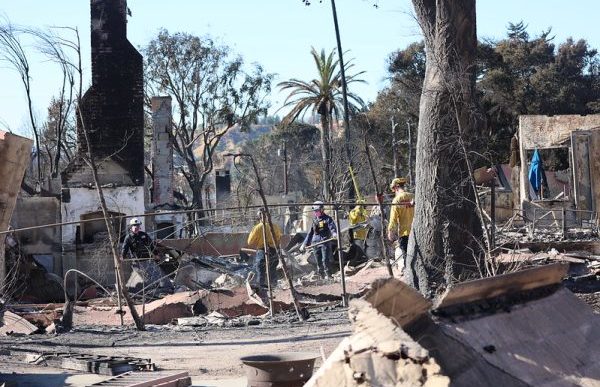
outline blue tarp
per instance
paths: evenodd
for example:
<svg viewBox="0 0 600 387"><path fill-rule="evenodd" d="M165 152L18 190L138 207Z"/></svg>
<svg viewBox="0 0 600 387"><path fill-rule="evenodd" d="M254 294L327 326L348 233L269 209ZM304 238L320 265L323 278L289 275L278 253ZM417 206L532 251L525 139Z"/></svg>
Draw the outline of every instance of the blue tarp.
<svg viewBox="0 0 600 387"><path fill-rule="evenodd" d="M529 180L534 191L539 196L542 185L547 185L547 183L542 160L538 150L536 149L533 155L529 171Z"/></svg>

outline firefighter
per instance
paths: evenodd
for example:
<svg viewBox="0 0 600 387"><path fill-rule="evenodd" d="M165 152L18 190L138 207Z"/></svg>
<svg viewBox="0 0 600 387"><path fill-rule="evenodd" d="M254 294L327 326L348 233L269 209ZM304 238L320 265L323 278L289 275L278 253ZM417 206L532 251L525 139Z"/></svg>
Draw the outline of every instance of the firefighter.
<svg viewBox="0 0 600 387"><path fill-rule="evenodd" d="M254 268L256 275L257 284L262 288L267 288L266 277L266 259L263 235L263 229L264 225L262 211L258 211L257 215L259 220L257 224L252 229L248 237L247 243L250 248L257 250L254 260ZM280 228L275 223L273 226L273 232L274 240L271 234L269 225L267 223L265 230L266 238L268 247L269 265L269 275L272 286L276 283L277 279L276 269L278 264L276 248L280 243L282 233Z"/></svg>
<svg viewBox="0 0 600 387"><path fill-rule="evenodd" d="M367 211L364 206L365 200L363 199L358 199L356 202L356 206L350 211L349 216L349 225L356 225L362 223L366 223L368 219L368 215ZM368 229L365 225L365 227L359 227L355 228L352 232L353 240L360 242L362 248L366 255L367 247L367 239Z"/></svg>
<svg viewBox="0 0 600 387"><path fill-rule="evenodd" d="M334 220L324 212L324 204L320 201L315 201L312 206L314 216L312 222L311 228L300 248L301 253L308 247L315 244L312 252L316 260L318 272L321 278L327 279L331 278L329 266L332 258L332 239L337 238L337 229Z"/></svg>
<svg viewBox="0 0 600 387"><path fill-rule="evenodd" d="M390 218L387 230L387 234L388 240L395 242L395 258L401 271L404 267L407 252L408 240L414 215L414 196L404 189L406 182L406 178L394 178L390 185L391 190L395 193L390 213Z"/></svg>
<svg viewBox="0 0 600 387"><path fill-rule="evenodd" d="M123 260L128 259L132 261L132 265L134 269L142 278L144 284L149 284L157 281L157 289L171 293L174 287L168 278L164 278L165 274L158 264L158 257L154 257L157 244L148 234L141 230L142 222L137 218L132 218L129 223L129 231L123 242L120 259Z"/></svg>
<svg viewBox="0 0 600 387"><path fill-rule="evenodd" d="M139 259L153 257L154 251L156 247L155 243L148 234L141 230L142 222L137 218L132 218L129 223L129 231L123 242L121 253L121 259L123 260L128 258Z"/></svg>

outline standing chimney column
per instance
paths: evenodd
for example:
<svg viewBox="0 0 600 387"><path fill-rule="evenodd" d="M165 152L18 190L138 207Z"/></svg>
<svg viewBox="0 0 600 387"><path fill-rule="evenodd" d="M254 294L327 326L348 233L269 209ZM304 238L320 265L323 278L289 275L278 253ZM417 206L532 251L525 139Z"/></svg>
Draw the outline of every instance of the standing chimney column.
<svg viewBox="0 0 600 387"><path fill-rule="evenodd" d="M152 203L155 205L173 205L173 148L171 143L172 131L172 120L171 97L153 97L151 102L152 110L153 131L152 144L152 162L153 182Z"/></svg>

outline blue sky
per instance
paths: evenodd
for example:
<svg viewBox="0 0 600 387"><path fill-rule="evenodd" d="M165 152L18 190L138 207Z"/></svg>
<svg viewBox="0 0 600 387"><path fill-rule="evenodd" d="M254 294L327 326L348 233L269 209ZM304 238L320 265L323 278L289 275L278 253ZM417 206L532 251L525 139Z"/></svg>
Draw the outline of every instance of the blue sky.
<svg viewBox="0 0 600 387"><path fill-rule="evenodd" d="M132 12L128 25L128 37L135 47L145 46L162 27L172 32L186 32L198 35L209 34L242 55L247 62L259 62L268 72L277 73L276 82L293 78L308 80L314 78L314 66L309 53L311 48L331 50L335 47L335 38L329 1L313 1L309 8L299 0L129 0L128 5ZM356 70L366 70L367 85L357 85L352 91L362 96L365 101L372 101L379 90L386 86L386 59L390 53L420 39L420 32L413 16L411 2L407 0L378 0L379 8L372 7L373 0L336 0L343 48L354 61ZM584 38L595 48L600 48L600 33L597 27L600 4L598 0L563 1L559 0L480 0L477 4L478 34L480 38L503 38L508 23L522 20L529 26L528 30L532 36L551 26L558 44L570 36L576 39ZM0 17L7 18L14 24L36 27L55 26L78 26L82 38L84 69L89 81L89 0L0 0ZM15 132L28 136L25 95L16 72L0 63L0 130L8 127ZM40 119L44 118L45 110L52 95L57 93L60 80L60 71L33 53L30 58L32 66L34 107ZM272 113L282 105L285 96L275 91L271 97Z"/></svg>

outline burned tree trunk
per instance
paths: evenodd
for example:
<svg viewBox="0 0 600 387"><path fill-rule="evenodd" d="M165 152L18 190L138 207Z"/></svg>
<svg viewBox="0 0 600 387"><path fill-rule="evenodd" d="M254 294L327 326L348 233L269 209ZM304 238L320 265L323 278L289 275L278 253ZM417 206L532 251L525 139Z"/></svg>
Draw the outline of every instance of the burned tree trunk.
<svg viewBox="0 0 600 387"><path fill-rule="evenodd" d="M469 142L475 127L474 103L476 34L475 0L456 1L448 0L413 0L417 17L423 32L426 48L426 70L420 104L416 165L415 217L409 242L405 274L405 280L426 295L431 291L434 283L439 284L451 281L457 275L455 262L460 261L462 268L471 265L475 267L481 229L475 213L474 191L467 165Z"/></svg>
<svg viewBox="0 0 600 387"><path fill-rule="evenodd" d="M329 128L330 124L330 115L326 112L320 113L321 128L320 133L320 140L322 161L323 173L323 193L325 201L333 200L333 192L331 186L331 155L330 134ZM325 110L329 111L328 103Z"/></svg>

